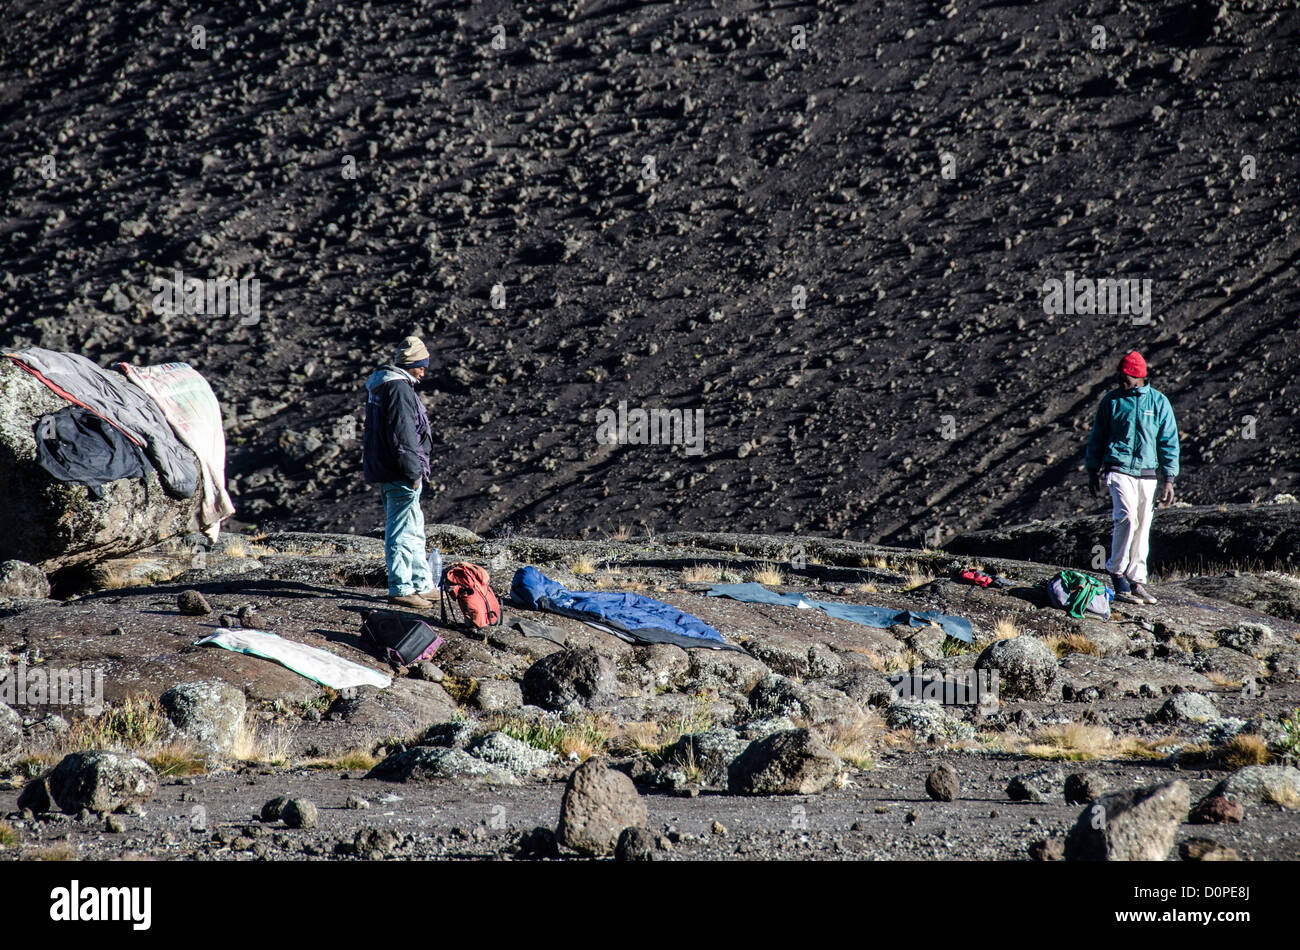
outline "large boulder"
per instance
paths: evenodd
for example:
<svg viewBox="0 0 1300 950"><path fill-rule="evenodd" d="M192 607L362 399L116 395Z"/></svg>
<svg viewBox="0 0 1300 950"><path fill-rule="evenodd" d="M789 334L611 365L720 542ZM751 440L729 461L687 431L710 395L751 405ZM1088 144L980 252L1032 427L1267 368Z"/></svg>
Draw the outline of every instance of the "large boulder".
<svg viewBox="0 0 1300 950"><path fill-rule="evenodd" d="M196 491L189 499L173 499L165 493L156 473L151 468L146 479L126 478L103 485L103 499L93 499L85 487L56 481L36 461L34 427L39 417L71 405L7 359L0 359L0 493L7 530L0 534L0 560L14 559L31 563L46 573L132 553L169 537L180 536L197 527L196 515L202 492Z"/></svg>
<svg viewBox="0 0 1300 950"><path fill-rule="evenodd" d="M164 692L160 698L160 705L174 728L182 736L206 751L227 756L234 752L243 731L246 711L246 698L242 690L221 681L210 680L179 684Z"/></svg>
<svg viewBox="0 0 1300 950"><path fill-rule="evenodd" d="M523 696L527 703L551 710L598 705L617 697L616 667L611 659L589 648L574 648L553 653L537 661L525 672L522 683Z"/></svg>
<svg viewBox="0 0 1300 950"><path fill-rule="evenodd" d="M593 758L574 770L569 779L562 800L557 836L560 843L580 853L591 856L613 854L624 828L645 826L648 814L646 805L629 777L623 773L609 768L603 760Z"/></svg>
<svg viewBox="0 0 1300 950"><path fill-rule="evenodd" d="M1164 861L1171 850L1178 827L1187 820L1190 801L1189 788L1183 780L1123 791L1103 796L1084 808L1066 839L1065 854L1067 860L1148 861Z"/></svg>
<svg viewBox="0 0 1300 950"><path fill-rule="evenodd" d="M371 769L364 778L400 782L443 779L461 779L492 784L517 785L517 779L506 769L457 749L420 746L389 756Z"/></svg>
<svg viewBox="0 0 1300 950"><path fill-rule="evenodd" d="M990 670L998 673L998 697L1002 700L1038 700L1056 698L1060 690L1058 679L1059 665L1055 653L1041 641L1029 636L1023 636L1010 639L1000 640L992 644L981 653L975 664L976 670Z"/></svg>
<svg viewBox="0 0 1300 950"><path fill-rule="evenodd" d="M50 798L64 813L75 814L83 809L101 813L113 812L148 801L158 789L158 778L152 767L133 755L101 750L69 754L46 777Z"/></svg>
<svg viewBox="0 0 1300 950"><path fill-rule="evenodd" d="M752 743L729 766L729 788L732 793L752 795L791 794L811 794L819 792L831 784L841 768L841 763L819 736L806 729L795 729L775 733Z"/></svg>

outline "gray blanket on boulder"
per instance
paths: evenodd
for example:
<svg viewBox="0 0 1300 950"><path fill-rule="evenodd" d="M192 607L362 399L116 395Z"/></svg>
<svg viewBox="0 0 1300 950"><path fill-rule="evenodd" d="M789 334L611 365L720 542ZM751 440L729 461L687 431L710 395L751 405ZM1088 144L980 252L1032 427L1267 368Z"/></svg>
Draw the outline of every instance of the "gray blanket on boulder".
<svg viewBox="0 0 1300 950"><path fill-rule="evenodd" d="M159 406L144 392L120 374L103 369L90 360L77 354L56 352L37 346L5 354L14 363L31 373L58 395L97 414L122 431L140 446L158 472L160 480L168 494L181 498L192 497L198 485L199 472L195 455L180 442Z"/></svg>

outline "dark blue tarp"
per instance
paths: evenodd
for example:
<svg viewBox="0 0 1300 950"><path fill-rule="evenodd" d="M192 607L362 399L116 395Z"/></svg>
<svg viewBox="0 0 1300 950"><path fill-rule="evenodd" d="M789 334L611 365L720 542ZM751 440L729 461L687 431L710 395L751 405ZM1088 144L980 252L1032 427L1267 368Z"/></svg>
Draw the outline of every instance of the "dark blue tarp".
<svg viewBox="0 0 1300 950"><path fill-rule="evenodd" d="M719 632L698 618L666 603L637 594L624 592L574 592L544 575L531 565L517 570L512 581L511 600L515 605L528 609L548 612L606 626L643 642L673 643L687 648L738 649L725 643Z"/></svg>
<svg viewBox="0 0 1300 950"><path fill-rule="evenodd" d="M922 627L932 623L939 625L947 635L965 642L973 642L973 632L970 622L964 618L928 611L913 611L867 605L848 604L807 599L796 593L775 594L758 583L720 584L711 587L706 596L721 596L745 602L818 609L830 616L878 628L904 624L915 627Z"/></svg>

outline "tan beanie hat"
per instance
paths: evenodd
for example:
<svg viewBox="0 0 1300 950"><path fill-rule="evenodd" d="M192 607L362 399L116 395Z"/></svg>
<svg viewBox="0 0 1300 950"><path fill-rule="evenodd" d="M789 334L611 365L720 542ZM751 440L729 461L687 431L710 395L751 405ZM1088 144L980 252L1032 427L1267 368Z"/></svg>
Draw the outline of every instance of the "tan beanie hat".
<svg viewBox="0 0 1300 950"><path fill-rule="evenodd" d="M417 336L409 336L402 341L395 354L394 363L398 366L408 366L425 361L426 366L429 359L429 353L424 343Z"/></svg>

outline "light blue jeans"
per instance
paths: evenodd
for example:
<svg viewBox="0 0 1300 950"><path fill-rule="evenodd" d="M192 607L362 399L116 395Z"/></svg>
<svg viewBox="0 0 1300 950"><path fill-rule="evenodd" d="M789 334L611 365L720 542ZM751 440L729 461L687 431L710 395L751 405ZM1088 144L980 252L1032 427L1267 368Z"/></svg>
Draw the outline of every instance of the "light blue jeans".
<svg viewBox="0 0 1300 950"><path fill-rule="evenodd" d="M385 552L389 596L403 596L430 590L435 586L426 559L425 523L420 502L421 489L403 481L381 482L381 489L385 510Z"/></svg>

